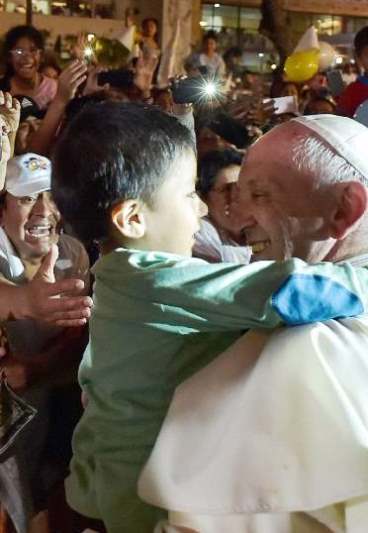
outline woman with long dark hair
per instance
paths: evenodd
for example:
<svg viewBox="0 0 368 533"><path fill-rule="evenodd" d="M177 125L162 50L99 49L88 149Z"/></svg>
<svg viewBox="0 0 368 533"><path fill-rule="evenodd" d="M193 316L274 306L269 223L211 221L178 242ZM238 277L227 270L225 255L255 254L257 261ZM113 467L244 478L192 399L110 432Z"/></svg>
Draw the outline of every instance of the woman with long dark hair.
<svg viewBox="0 0 368 533"><path fill-rule="evenodd" d="M5 37L4 48L4 53L6 64L5 76L0 81L0 90L9 92L14 96L22 95L32 98L36 103L40 109L45 109L54 98L57 90L57 84L56 80L49 78L40 72L40 67L44 50L44 39L42 33L31 26L22 25L14 27L8 31Z"/></svg>

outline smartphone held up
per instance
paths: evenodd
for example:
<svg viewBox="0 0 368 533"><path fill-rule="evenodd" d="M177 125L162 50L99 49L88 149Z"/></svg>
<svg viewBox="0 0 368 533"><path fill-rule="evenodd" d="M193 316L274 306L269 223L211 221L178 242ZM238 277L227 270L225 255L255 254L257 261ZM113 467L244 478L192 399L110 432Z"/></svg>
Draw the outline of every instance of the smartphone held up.
<svg viewBox="0 0 368 533"><path fill-rule="evenodd" d="M174 102L178 104L183 104L190 103L200 105L208 105L225 100L225 95L222 84L218 79L200 75L193 77L185 78L174 81L171 86L171 89Z"/></svg>

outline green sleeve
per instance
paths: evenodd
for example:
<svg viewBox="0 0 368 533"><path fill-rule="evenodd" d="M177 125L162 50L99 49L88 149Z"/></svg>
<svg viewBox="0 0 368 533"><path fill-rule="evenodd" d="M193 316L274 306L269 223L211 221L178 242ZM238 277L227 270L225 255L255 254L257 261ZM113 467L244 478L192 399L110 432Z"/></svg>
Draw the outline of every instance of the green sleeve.
<svg viewBox="0 0 368 533"><path fill-rule="evenodd" d="M271 328L286 324L292 325L357 315L365 312L368 304L368 271L364 268L354 268L348 264L322 263L310 266L298 259L292 259L282 262L257 262L246 266L231 264L211 264L195 259L178 259L167 254L146 254L142 252L140 257L132 256L126 278L121 285L124 297L139 305L142 320L161 329L177 331L179 326L182 333L202 331L237 330L260 327Z"/></svg>

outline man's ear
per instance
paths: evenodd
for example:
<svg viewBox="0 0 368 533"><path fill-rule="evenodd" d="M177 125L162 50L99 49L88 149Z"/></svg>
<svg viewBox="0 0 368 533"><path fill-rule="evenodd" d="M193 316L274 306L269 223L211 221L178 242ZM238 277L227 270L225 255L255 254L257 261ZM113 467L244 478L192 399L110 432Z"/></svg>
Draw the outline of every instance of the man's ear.
<svg viewBox="0 0 368 533"><path fill-rule="evenodd" d="M132 239L138 239L144 236L146 230L144 218L142 211L142 203L138 200L125 200L114 206L111 212L111 220L113 225L125 238Z"/></svg>
<svg viewBox="0 0 368 533"><path fill-rule="evenodd" d="M331 236L338 240L344 238L365 213L368 205L368 199L367 190L364 185L357 181L351 181L337 184L338 192L338 205L332 216L331 225Z"/></svg>

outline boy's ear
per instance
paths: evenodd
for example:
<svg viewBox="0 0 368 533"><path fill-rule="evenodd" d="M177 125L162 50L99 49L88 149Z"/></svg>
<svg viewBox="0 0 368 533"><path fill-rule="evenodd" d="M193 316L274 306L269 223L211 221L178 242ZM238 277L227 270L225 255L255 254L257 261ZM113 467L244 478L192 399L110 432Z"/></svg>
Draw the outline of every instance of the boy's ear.
<svg viewBox="0 0 368 533"><path fill-rule="evenodd" d="M125 200L114 206L111 212L111 220L113 225L125 238L134 239L138 239L143 237L146 230L144 218L142 211L142 203L138 200Z"/></svg>

